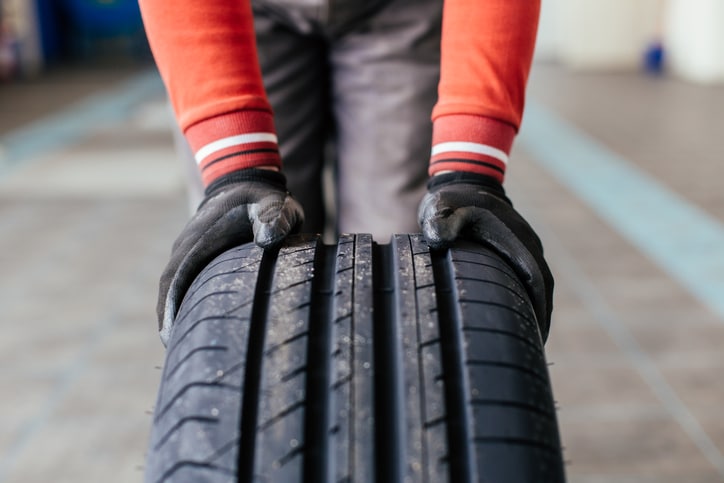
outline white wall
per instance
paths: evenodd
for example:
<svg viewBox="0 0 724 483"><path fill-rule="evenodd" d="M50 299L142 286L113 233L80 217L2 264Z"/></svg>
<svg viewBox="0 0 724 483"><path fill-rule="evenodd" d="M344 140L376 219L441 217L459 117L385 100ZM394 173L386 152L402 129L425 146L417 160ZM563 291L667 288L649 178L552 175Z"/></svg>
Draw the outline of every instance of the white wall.
<svg viewBox="0 0 724 483"><path fill-rule="evenodd" d="M681 77L692 81L704 83L724 83L724 0L669 0L667 7L665 25L665 38L670 67L674 73Z"/></svg>
<svg viewBox="0 0 724 483"><path fill-rule="evenodd" d="M567 66L576 69L598 69L611 70L634 69L641 65L642 56L647 46L657 38L661 23L661 8L662 4L660 0L542 0L542 9L538 50L539 58L555 58Z"/></svg>
<svg viewBox="0 0 724 483"><path fill-rule="evenodd" d="M535 55L538 60L556 60L558 56L559 44L558 32L560 0L542 0L541 13Z"/></svg>
<svg viewBox="0 0 724 483"><path fill-rule="evenodd" d="M536 56L538 60L556 60L568 68L580 70L634 70L641 69L644 52L654 41L661 40L664 45L667 65L673 74L688 80L705 83L724 83L724 0L542 0L542 10Z"/></svg>

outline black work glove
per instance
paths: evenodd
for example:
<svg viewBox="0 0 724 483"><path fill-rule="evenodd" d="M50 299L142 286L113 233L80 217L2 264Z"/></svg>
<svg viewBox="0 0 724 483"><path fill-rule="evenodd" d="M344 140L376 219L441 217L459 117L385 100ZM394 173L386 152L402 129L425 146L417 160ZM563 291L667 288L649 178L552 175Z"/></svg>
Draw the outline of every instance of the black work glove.
<svg viewBox="0 0 724 483"><path fill-rule="evenodd" d="M491 247L509 263L523 283L532 302L543 340L548 336L552 309L553 277L543 256L542 244L532 228L513 207L501 184L492 178L472 173L456 172L433 176L428 183L428 192L421 202L418 218L424 236L432 249L447 248L455 239L464 239L485 244Z"/></svg>
<svg viewBox="0 0 724 483"><path fill-rule="evenodd" d="M161 338L165 345L180 304L186 292L195 278L215 256L242 243L253 241L262 248L271 248L281 243L286 236L296 231L301 227L304 217L301 205L286 190L286 178L280 172L258 169L246 169L223 176L214 182L206 189L205 196L196 213L187 224L174 243L170 259L161 277L157 306L157 313Z"/></svg>

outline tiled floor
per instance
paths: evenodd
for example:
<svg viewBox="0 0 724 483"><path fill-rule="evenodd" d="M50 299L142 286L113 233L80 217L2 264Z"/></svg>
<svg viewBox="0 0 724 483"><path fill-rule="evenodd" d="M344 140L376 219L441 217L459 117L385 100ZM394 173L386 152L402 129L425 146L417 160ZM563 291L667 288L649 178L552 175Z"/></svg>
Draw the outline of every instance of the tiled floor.
<svg viewBox="0 0 724 483"><path fill-rule="evenodd" d="M154 328L155 287L175 233L184 222L183 184L172 153L168 110L161 94L131 102L128 111L99 115L100 123L86 125L76 141L36 155L5 171L0 182L0 331L0 482L121 482L140 481L149 424L164 353ZM118 86L111 73L90 72L85 80L89 91L99 92ZM58 96L79 87L67 81L38 86L40 98ZM2 106L3 118L33 97L27 93L17 105L9 98ZM0 139L17 140L18 132L7 132ZM82 78L79 73L72 73L71 79Z"/></svg>
<svg viewBox="0 0 724 483"><path fill-rule="evenodd" d="M547 347L567 459L569 478L574 482L724 482L724 467L721 406L724 396L724 380L720 377L724 364L724 319L673 280L651 258L602 221L602 217L536 163L536 153L518 149L509 178L510 195L538 229L557 279L554 324ZM570 74L551 66L536 66L530 88L531 97L578 127L682 197L722 222L722 191L716 188L724 168L719 161L724 141L712 126L721 125L723 111L710 108L713 104L723 108L724 89L695 87L674 81L627 75Z"/></svg>
<svg viewBox="0 0 724 483"><path fill-rule="evenodd" d="M181 174L175 162L164 96L154 89L121 107L94 110L83 131L48 150L29 150L33 156L4 165L0 156L0 466L0 483L103 481L109 483L139 481L163 351L153 327L156 281L173 239L186 218ZM507 182L512 199L538 229L557 280L553 329L547 347L571 483L699 483L724 481L724 378L724 320L607 222L597 210L584 202L519 142ZM632 75L571 74L552 66L536 66L530 86L531 99L573 124L711 216L715 223L724 223L724 204L721 125L724 109L724 90ZM124 86L130 72L119 75L70 73L21 96L0 85L0 146L18 137L12 129L69 106L84 91L97 93ZM43 110L31 100L66 99Z"/></svg>

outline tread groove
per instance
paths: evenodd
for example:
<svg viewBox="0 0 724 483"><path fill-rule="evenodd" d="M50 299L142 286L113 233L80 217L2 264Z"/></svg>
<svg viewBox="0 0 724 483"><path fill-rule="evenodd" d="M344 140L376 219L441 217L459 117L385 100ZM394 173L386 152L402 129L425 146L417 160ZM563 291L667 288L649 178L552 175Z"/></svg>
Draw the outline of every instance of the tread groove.
<svg viewBox="0 0 724 483"><path fill-rule="evenodd" d="M274 466L282 467L284 466L296 457L301 454L305 451L305 447L297 447L292 450L273 463Z"/></svg>
<svg viewBox="0 0 724 483"><path fill-rule="evenodd" d="M189 360L192 356L199 352L212 351L227 351L229 347L223 346L201 346L203 347L198 347L190 351L165 375L165 379L170 379L181 367L185 362Z"/></svg>
<svg viewBox="0 0 724 483"><path fill-rule="evenodd" d="M236 294L236 291L230 290L225 290L221 291L217 291L206 294L198 299L194 304L187 308L185 308L185 312L181 317L174 320L174 326L178 327L184 323L186 319L193 311L193 310L208 298L219 295L232 295Z"/></svg>
<svg viewBox="0 0 724 483"><path fill-rule="evenodd" d="M434 345L440 343L440 338L438 337L423 342L419 344L420 349Z"/></svg>
<svg viewBox="0 0 724 483"><path fill-rule="evenodd" d="M472 250L468 248L456 247L454 251L457 253L465 253L472 254L476 256L496 261L500 261L500 257L497 254L493 255L489 253L481 252L477 250Z"/></svg>
<svg viewBox="0 0 724 483"><path fill-rule="evenodd" d="M157 481L157 483L161 483L167 480L175 473L181 469L190 467L195 468L202 468L216 473L220 473L231 476L236 476L233 470L208 463L193 461L178 461L162 475Z"/></svg>
<svg viewBox="0 0 724 483"><path fill-rule="evenodd" d="M488 269L494 270L505 275L508 279L512 281L516 284L520 283L512 271L508 271L500 267L501 266L492 265L489 263L479 262L468 260L455 259L454 253L451 261L455 263L462 263L475 266L484 267ZM459 252L464 250L455 249L455 252ZM493 260L497 260L491 257L485 257Z"/></svg>
<svg viewBox="0 0 724 483"><path fill-rule="evenodd" d="M353 379L351 374L348 375L340 379L335 381L332 385L332 389L335 390L339 389L341 387L346 384L350 383Z"/></svg>
<svg viewBox="0 0 724 483"><path fill-rule="evenodd" d="M395 243L387 245L373 245L372 257L373 301L373 315L374 361L375 367L384 369L376 372L374 376L374 400L376 420L375 442L376 482L396 482L402 479L401 457L403 453L401 440L405 430L401 425L405 425L404 409L398 394L399 387L403 380L401 362L398 358L399 349L396 345L399 336L397 300L399 283L397 275L398 266L395 247Z"/></svg>
<svg viewBox="0 0 724 483"><path fill-rule="evenodd" d="M247 269L255 266L258 262L254 261L231 270L215 273L202 280L193 291L189 291L186 297L193 298L198 292L204 288L207 283L217 278L230 275L236 273L240 273ZM243 259L243 257L237 257L235 258L226 260L222 260L208 267L203 273L199 275L199 279L204 276L212 269L221 264L227 263L231 260L236 259Z"/></svg>
<svg viewBox="0 0 724 483"><path fill-rule="evenodd" d="M265 250L261 259L254 296L254 302L250 318L250 327L249 332L243 394L241 405L240 428L240 440L238 456L238 481L242 482L253 481L255 454L255 443L257 423L262 359L266 325L268 316L270 296L278 251Z"/></svg>
<svg viewBox="0 0 724 483"><path fill-rule="evenodd" d="M287 373L283 374L280 378L280 383L285 383L291 380L300 375L308 373L308 368L306 365L297 368Z"/></svg>
<svg viewBox="0 0 724 483"><path fill-rule="evenodd" d="M416 262L420 257L429 258L429 250L421 253L415 253L416 241L414 237L408 236L410 255L410 266L412 273L414 292L414 306L416 321L415 327L417 346L418 381L420 400L420 421L422 425L421 438L421 459L423 467L422 476L423 483L428 483L440 479L440 475L436 473L432 466L433 453L436 449L430 444L429 431L439 424L446 424L447 418L444 414L438 418L429 419L429 414L435 404L431 401L439 396L438 388L428 386L427 376L431 373L426 367L424 356L425 349L440 343L440 336L433 336L429 341L424 341L423 326L426 322L423 315L420 298L421 290L434 288L434 283L424 276L432 274L430 269L417 269ZM419 283L421 279L428 283Z"/></svg>
<svg viewBox="0 0 724 483"><path fill-rule="evenodd" d="M304 331L299 333L298 333L293 336L288 338L280 343L269 347L265 350L264 355L266 358L272 354L286 345L290 343L305 337L309 335L309 331Z"/></svg>
<svg viewBox="0 0 724 483"><path fill-rule="evenodd" d="M264 430L275 424L276 422L281 420L288 415L292 413L300 408L306 406L306 400L302 400L296 402L289 406L283 409L275 415L266 421L262 422L257 426L257 430Z"/></svg>
<svg viewBox="0 0 724 483"><path fill-rule="evenodd" d="M498 329L479 327L463 326L463 332L473 332L497 334L506 336L520 341L535 351L539 355L544 357L544 352L541 347L533 342L529 339L521 335L514 332Z"/></svg>
<svg viewBox="0 0 724 483"><path fill-rule="evenodd" d="M276 295L281 293L289 289L309 283L310 282L309 278L304 280L298 281L275 289L269 294L272 295ZM300 266L302 265L304 264L300 264Z"/></svg>
<svg viewBox="0 0 724 483"><path fill-rule="evenodd" d="M231 450L235 449L239 441L240 440L236 437L231 440L219 446L217 450L207 459L207 463L211 463L218 459Z"/></svg>
<svg viewBox="0 0 724 483"><path fill-rule="evenodd" d="M152 449L157 450L163 446L170 437L184 425L189 422L214 423L218 422L218 417L200 416L190 416L179 419L162 437L161 436Z"/></svg>
<svg viewBox="0 0 724 483"><path fill-rule="evenodd" d="M238 250L231 250L218 258L207 266L199 275L199 279L203 278L208 273L218 266L238 260L246 260L250 258L249 253L257 249L256 245L249 244L249 245L240 247Z"/></svg>
<svg viewBox="0 0 724 483"><path fill-rule="evenodd" d="M302 472L304 481L327 482L332 472L330 467L334 464L327 436L331 423L330 407L331 403L330 385L332 361L332 330L335 314L335 285L337 270L337 246L323 245L320 239L314 259L314 276L311 287L308 347L306 390L307 404L304 422L304 455Z"/></svg>
<svg viewBox="0 0 724 483"><path fill-rule="evenodd" d="M521 438L499 437L474 437L473 442L480 444L505 444L525 446L532 447L549 452L557 456L560 452L560 448L553 445L532 440Z"/></svg>
<svg viewBox="0 0 724 483"><path fill-rule="evenodd" d="M158 421L162 419L165 414L166 414L179 398L189 390L193 388L202 387L216 387L229 390L239 391L241 388L237 386L222 383L215 381L209 382L201 381L197 381L186 384L173 395L173 396L156 414L154 421Z"/></svg>
<svg viewBox="0 0 724 483"><path fill-rule="evenodd" d="M221 370L215 375L214 380L216 382L222 381L226 377L245 367L245 361L243 360L224 370Z"/></svg>
<svg viewBox="0 0 724 483"><path fill-rule="evenodd" d="M201 318L195 321L194 322L191 327L186 330L175 342L173 346L168 349L167 354L167 358L182 346L181 341L183 340L199 325L206 322L210 322L216 320L228 319L233 320L243 321L244 318L235 316L225 315L215 315Z"/></svg>
<svg viewBox="0 0 724 483"><path fill-rule="evenodd" d="M442 364L444 373L445 397L448 418L447 431L450 457L448 461L450 469L450 482L470 483L477 481L472 452L468 443L471 439L470 429L471 425L471 418L468 412L464 395L469 393L464 364L463 346L461 338L462 317L459 311L459 303L449 251L431 251L432 267L436 288L439 327L441 340Z"/></svg>
<svg viewBox="0 0 724 483"><path fill-rule="evenodd" d="M444 424L447 420L447 416L443 416L433 420L425 422L424 424L424 428L427 429L436 426L440 424Z"/></svg>
<svg viewBox="0 0 724 483"><path fill-rule="evenodd" d="M471 299L466 299L462 298L457 301L460 303L467 303L477 305L485 305L500 308L516 314L531 324L533 324L537 327L536 321L527 314L524 314L514 308L507 305L495 302L479 300Z"/></svg>
<svg viewBox="0 0 724 483"><path fill-rule="evenodd" d="M478 406L492 406L511 407L528 411L539 415L547 419L552 422L555 422L555 415L535 405L522 402L506 400L484 399L476 399L474 398L469 401L471 405Z"/></svg>
<svg viewBox="0 0 724 483"><path fill-rule="evenodd" d="M529 375L535 378L548 387L549 382L543 375L527 367L515 364L497 361L475 360L469 360L471 359L465 361L465 365L476 366L489 366L509 368Z"/></svg>
<svg viewBox="0 0 724 483"><path fill-rule="evenodd" d="M517 298L524 303L527 304L529 303L527 299L508 285L499 282L477 278L465 276L456 276L454 280L462 281L479 282L484 283L487 285L496 286L502 288Z"/></svg>

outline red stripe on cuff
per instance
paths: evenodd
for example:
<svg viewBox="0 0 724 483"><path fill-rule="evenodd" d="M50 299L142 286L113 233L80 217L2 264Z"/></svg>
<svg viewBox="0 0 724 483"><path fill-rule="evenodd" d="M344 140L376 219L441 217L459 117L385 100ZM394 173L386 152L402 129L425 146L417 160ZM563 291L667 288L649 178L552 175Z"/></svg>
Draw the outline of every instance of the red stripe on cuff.
<svg viewBox="0 0 724 483"><path fill-rule="evenodd" d="M240 111L212 118L193 125L186 130L185 135L194 153L198 153L201 149L217 141L236 136L247 134L261 133L276 134L272 114L266 111L249 110L251 111ZM281 161L277 143L268 141L239 144L215 150L201 160L200 166L203 182L207 186L221 176L238 170L266 166L275 166L281 168Z"/></svg>
<svg viewBox="0 0 724 483"><path fill-rule="evenodd" d="M514 126L496 119L480 116L463 114L436 117L433 127L433 147L441 144L455 142L472 143L492 147L509 155L516 132ZM457 150L455 151L441 152L431 157L429 172L430 176L443 171L464 171L487 175L493 177L502 183L506 166L502 160L485 154Z"/></svg>
<svg viewBox="0 0 724 483"><path fill-rule="evenodd" d="M278 161L279 157L278 153L273 154L267 153L258 153L252 156L235 156L225 159L221 162L215 163L207 167L202 173L202 179L205 186L209 186L213 181L224 175L243 169L256 168L260 167L275 166L275 161Z"/></svg>
<svg viewBox="0 0 724 483"><path fill-rule="evenodd" d="M255 142L253 143L248 143L231 146L223 149L219 149L199 162L199 169L203 171L207 169L212 165L216 164L232 157L249 157L250 160L260 154L267 156L273 155L279 156L279 151L277 143L271 142Z"/></svg>
<svg viewBox="0 0 724 483"><path fill-rule="evenodd" d="M481 163L474 163L458 160L445 160L430 165L429 174L432 176L438 173L453 171L461 171L489 176L502 184L504 180L504 171L502 171L498 168Z"/></svg>

